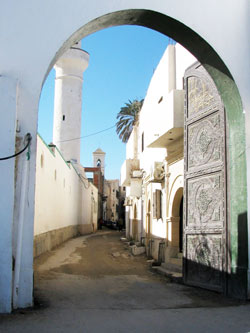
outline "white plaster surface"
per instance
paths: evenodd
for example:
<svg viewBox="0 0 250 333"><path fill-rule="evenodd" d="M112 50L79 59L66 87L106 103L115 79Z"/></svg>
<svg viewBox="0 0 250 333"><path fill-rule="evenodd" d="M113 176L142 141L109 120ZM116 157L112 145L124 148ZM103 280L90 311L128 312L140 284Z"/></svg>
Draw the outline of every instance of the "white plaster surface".
<svg viewBox="0 0 250 333"><path fill-rule="evenodd" d="M12 241L12 223L14 211L14 183L15 159L11 159L0 161L0 175L1 173L0 182L1 191L0 202L0 221L1 225L0 240L0 253L1 251L0 262L0 312L11 312L12 282L12 249L11 245ZM17 102L17 81L6 77L0 76L0 90L3 95L1 99L1 107L3 108L5 115L0 122L0 131L2 136L0 142L0 150L1 154L0 159L15 154L15 144L16 114L15 114Z"/></svg>
<svg viewBox="0 0 250 333"><path fill-rule="evenodd" d="M37 155L36 192L35 195L35 211L34 234L35 236L46 232L73 225L92 224L94 229L96 229L97 221L97 203L98 191L96 187L85 179L81 180L71 163L69 167L56 148L54 156L42 140L38 136ZM81 169L82 177L86 176ZM94 200L94 206L92 203Z"/></svg>
<svg viewBox="0 0 250 333"><path fill-rule="evenodd" d="M84 0L54 0L45 0L41 2L24 0L22 1L14 0L10 2L2 2L0 6L0 41L1 45L0 58L0 74L18 80L20 84L19 88L18 117L21 129L20 136L30 132L35 144L36 139L38 103L42 85L48 71L52 68L56 61L68 48L84 36L101 28L98 24L86 27L88 23L105 15L119 11L133 9L145 9L161 13L177 20L190 28L207 41L222 59L232 74L240 93L247 120L250 120L250 64L249 60L250 48L249 38L250 24L249 16L250 10L250 2L246 0L237 1L231 0L206 0L202 2L195 0L182 0L178 1L170 0L125 0L90 1ZM20 306L32 305L32 250L34 206L34 194L36 145L32 145L28 185L28 195L25 209L24 242L26 246L22 256L24 273L21 277L24 284L21 288L23 294ZM11 182L14 175L0 173L0 182ZM1 100L10 97L12 94L11 89L6 92L1 89L0 94ZM1 102L1 125L6 115L5 106ZM8 145L13 146L13 131L7 134ZM6 119L10 119L16 111L13 107ZM9 214L6 221L8 225L12 225L12 219ZM13 186L9 186L8 195L13 191ZM9 279L3 286L9 289ZM2 260L8 262L9 258L7 254ZM6 208L1 202L0 211ZM247 162L249 165L249 149L247 155ZM249 135L246 141L249 148ZM118 20L115 24L119 24L119 17L116 13ZM18 178L22 176L18 173Z"/></svg>
<svg viewBox="0 0 250 333"><path fill-rule="evenodd" d="M184 160L182 159L178 161L169 166L169 175L170 173L169 180L169 184L168 203L168 207L167 211L168 213L168 217L172 217L173 205L175 195L178 190L179 189L184 187Z"/></svg>

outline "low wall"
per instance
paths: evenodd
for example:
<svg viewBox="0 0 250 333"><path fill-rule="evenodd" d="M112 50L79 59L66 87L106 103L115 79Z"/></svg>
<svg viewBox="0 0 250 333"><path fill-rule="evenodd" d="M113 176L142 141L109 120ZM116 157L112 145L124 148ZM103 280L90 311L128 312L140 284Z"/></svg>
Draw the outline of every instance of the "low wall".
<svg viewBox="0 0 250 333"><path fill-rule="evenodd" d="M53 249L67 240L76 236L77 236L78 232L78 227L74 225L47 232L37 235L34 238L34 245L33 249L34 257L36 257L40 255L45 252L49 251Z"/></svg>
<svg viewBox="0 0 250 333"><path fill-rule="evenodd" d="M89 234L93 232L93 225L89 224L87 225L73 225L55 230L49 231L35 236L34 239L33 253L34 257L37 257L43 253L47 252L52 250L61 244L70 239L77 236Z"/></svg>

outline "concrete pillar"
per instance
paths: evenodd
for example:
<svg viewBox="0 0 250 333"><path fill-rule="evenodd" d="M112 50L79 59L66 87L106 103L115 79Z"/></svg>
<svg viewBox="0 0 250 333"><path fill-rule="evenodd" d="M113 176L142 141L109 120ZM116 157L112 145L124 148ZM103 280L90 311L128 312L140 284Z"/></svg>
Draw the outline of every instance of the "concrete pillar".
<svg viewBox="0 0 250 333"><path fill-rule="evenodd" d="M81 137L81 124L82 102L82 92L83 72L87 69L89 58L89 54L81 49L79 43L69 49L57 62L54 67L56 71L55 86L54 109L53 141L53 143L57 145L66 161L71 160L80 164L80 140L70 140Z"/></svg>
<svg viewBox="0 0 250 333"><path fill-rule="evenodd" d="M0 161L0 185L1 189L0 204L0 287L0 313L6 313L11 312L12 292L12 232L14 209L15 169L15 158ZM17 85L16 81L4 76L0 76L1 113L5 116L1 116L0 129L1 137L0 144L1 158L15 154L16 119L16 95Z"/></svg>

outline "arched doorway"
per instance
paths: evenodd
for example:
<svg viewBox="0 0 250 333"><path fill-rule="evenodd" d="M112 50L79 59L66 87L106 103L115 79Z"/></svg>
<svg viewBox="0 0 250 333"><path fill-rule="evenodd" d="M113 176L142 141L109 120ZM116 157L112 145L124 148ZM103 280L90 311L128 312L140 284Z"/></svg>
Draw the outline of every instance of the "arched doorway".
<svg viewBox="0 0 250 333"><path fill-rule="evenodd" d="M172 225L171 232L172 230L171 241L171 245L172 249L171 252L173 257L178 257L178 254L182 253L183 247L183 189L181 186L175 193L173 201L172 208L171 221Z"/></svg>
<svg viewBox="0 0 250 333"><path fill-rule="evenodd" d="M223 101L226 111L228 133L227 144L230 148L228 156L229 184L230 196L227 201L230 214L230 228L226 236L230 238L232 268L228 291L231 295L236 294L246 298L247 286L247 255L242 262L239 258L242 246L239 240L244 239L244 249L249 241L240 235L246 227L247 202L244 118L240 96L231 74L222 59L226 58L239 79L240 72L227 57L228 49L223 52L219 45L218 40L214 37L213 22L205 27L203 21L198 19L204 8L194 8L191 4L188 13L176 5L169 6L169 3L153 4L150 10L134 9L134 4L129 0L126 5L118 1L112 6L101 6L94 2L88 3L79 1L74 4L78 7L70 20L68 14L72 10L71 5L55 9L59 12L55 16L63 20L47 19L47 25L45 30L43 20L37 18L35 9L31 19L30 26L36 26L35 32L36 36L31 34L33 29L28 29L30 34L16 34L17 38L13 37L12 43L2 44L5 54L2 58L2 65L6 73L10 73L21 82L19 89L19 100L18 119L21 124L20 135L24 136L29 131L35 139L36 133L36 114L41 85L42 81L62 53L76 41L89 34L109 26L128 24L137 24L151 28L170 36L179 42L194 54L210 74L215 83ZM33 208L36 150L34 145L31 151L30 165L27 185L28 191L24 209L26 222L23 229L23 248L21 262L20 286L23 288L18 301L18 306L24 307L32 304L32 266L33 258L32 254L33 236ZM14 191L8 191L11 183L14 190L14 183L9 179L14 179L15 169L14 163L7 163L4 167L2 174L3 185L2 190L8 194L8 200L7 211L5 201L0 210L5 212L4 219L6 223L1 244L2 251L9 260L3 260L0 269L6 272L0 293L8 304L4 311L11 308L12 263L11 265L12 251L10 246L12 237L12 216L18 216L21 209L18 200L14 201ZM15 134L13 130L10 134L7 129L15 127L15 117L10 116L2 122L1 130L3 137L9 138L10 151L14 151L15 141ZM10 56L8 45L15 45L16 41L25 51L20 53L20 58L16 63ZM220 24L226 23L224 29L231 26L222 18L227 16L227 9L222 5L215 10L222 15ZM18 13L19 17L18 22L25 24L27 8L23 6ZM22 172L17 168L17 193L21 186ZM14 84L9 86L7 98L11 95L15 96L16 86ZM215 8L207 2L204 6L212 19L212 12ZM54 11L48 4L44 4L43 13ZM40 38L35 47L31 45L30 40L36 40L37 34ZM49 42L47 37L48 31L56 31ZM139 8L150 8L142 0ZM222 57L216 54L215 49L221 50ZM201 34L209 40L211 46L202 38ZM226 40L227 33L223 31L221 36ZM6 31L10 31L8 24L4 21ZM15 233L17 224L15 219L13 232ZM15 108L11 111L10 115L16 112ZM3 152L8 151L8 147L4 147ZM240 287L234 288L235 283ZM30 73L36 74L31 77ZM240 15L236 12L238 19Z"/></svg>

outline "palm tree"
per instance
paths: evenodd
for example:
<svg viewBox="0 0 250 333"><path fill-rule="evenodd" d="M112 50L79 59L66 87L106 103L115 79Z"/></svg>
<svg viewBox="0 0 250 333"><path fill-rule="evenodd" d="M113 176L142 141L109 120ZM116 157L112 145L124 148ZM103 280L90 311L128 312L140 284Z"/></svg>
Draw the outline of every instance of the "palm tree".
<svg viewBox="0 0 250 333"><path fill-rule="evenodd" d="M126 143L128 140L131 133L133 129L133 127L138 121L139 113L142 107L143 103L143 99L139 101L134 99L133 103L130 99L128 103L125 103L125 106L121 107L120 111L117 115L116 119L118 119L117 123L116 124L116 131L122 141L122 142Z"/></svg>

